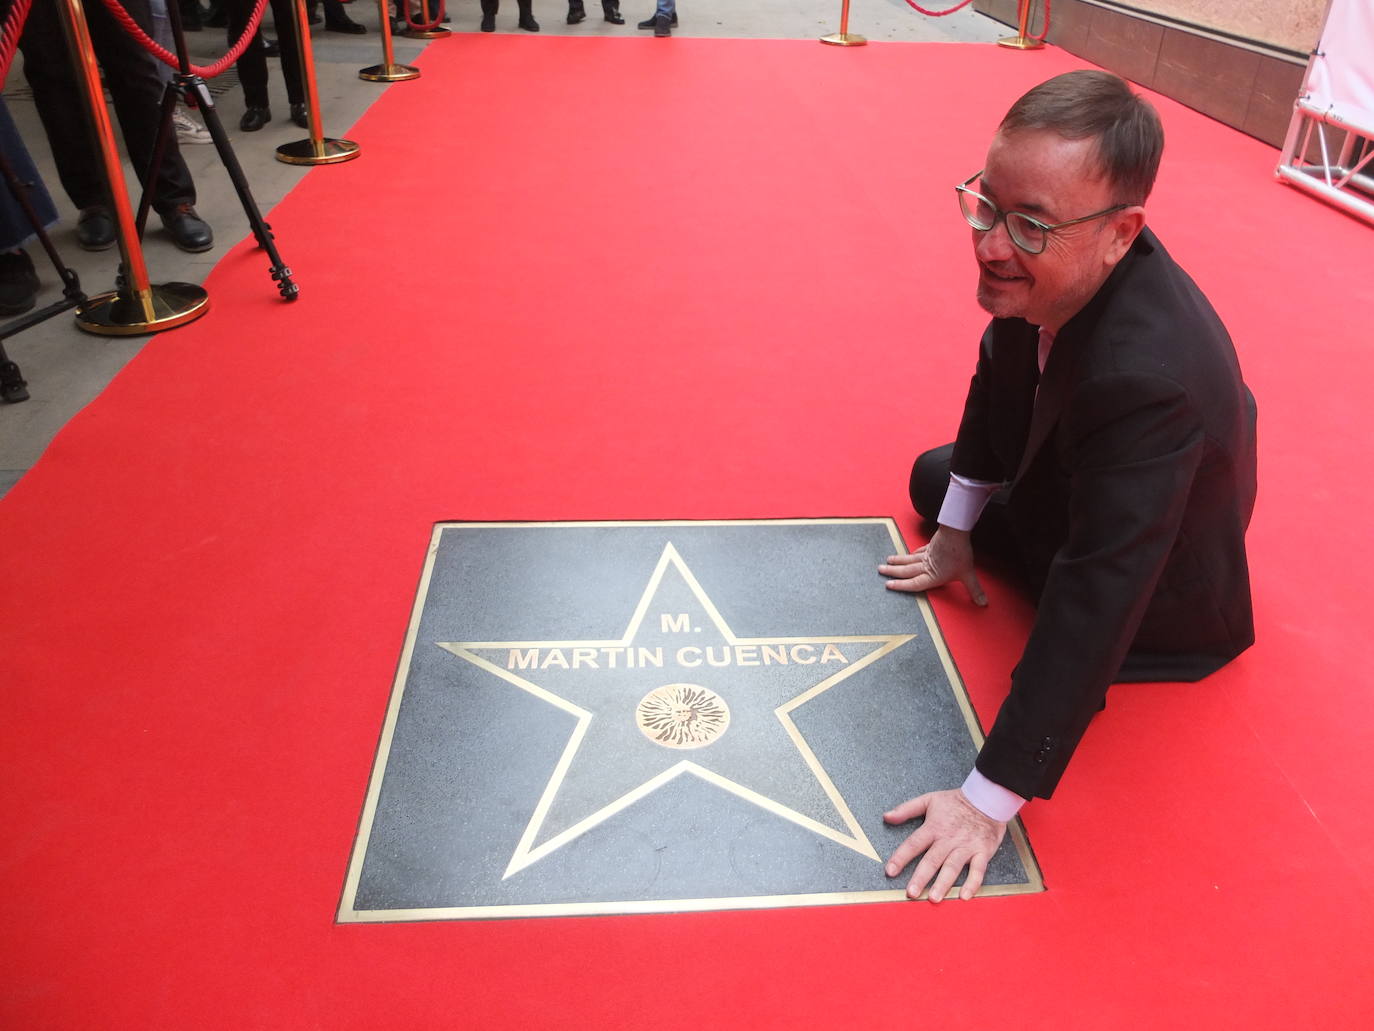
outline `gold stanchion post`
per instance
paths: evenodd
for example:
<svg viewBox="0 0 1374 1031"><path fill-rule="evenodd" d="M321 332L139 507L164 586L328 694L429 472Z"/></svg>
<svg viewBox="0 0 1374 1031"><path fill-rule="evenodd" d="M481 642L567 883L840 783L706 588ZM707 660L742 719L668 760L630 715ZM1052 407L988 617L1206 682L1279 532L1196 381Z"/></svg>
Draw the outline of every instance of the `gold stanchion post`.
<svg viewBox="0 0 1374 1031"><path fill-rule="evenodd" d="M63 0L64 26L77 77L81 81L110 191L122 261L122 269L117 290L91 298L75 312L77 325L85 331L105 335L133 335L168 330L192 321L208 311L208 295L201 286L177 281L159 285L150 284L125 180L99 76L99 70L81 0Z"/></svg>
<svg viewBox="0 0 1374 1031"><path fill-rule="evenodd" d="M447 36L451 34L449 29L440 24L436 24L432 28L420 29L409 27L402 33L409 38L422 39L432 39ZM431 0L421 0L421 8L423 16L423 21L427 24L437 18L437 8L438 0L434 0L434 8L431 7ZM410 0L396 0L400 13L400 5Z"/></svg>
<svg viewBox="0 0 1374 1031"><path fill-rule="evenodd" d="M360 153L359 145L351 140L325 138L322 133L312 44L308 24L306 0L295 0L293 11L298 33L302 71L302 81L306 96L310 133L310 138L278 146L276 153L277 159L285 163L311 165L342 163L358 157Z"/></svg>
<svg viewBox="0 0 1374 1031"><path fill-rule="evenodd" d="M850 0L843 0L842 6L840 32L820 37L820 42L831 45L840 46L857 46L866 45L867 41L866 37L858 34L852 34L848 32L848 21Z"/></svg>
<svg viewBox="0 0 1374 1031"><path fill-rule="evenodd" d="M1033 38L1028 35L1031 0L1018 0L1018 34L1014 37L1006 37L998 40L998 45L1005 47L1024 50L1038 49L1044 47L1044 42Z"/></svg>
<svg viewBox="0 0 1374 1031"><path fill-rule="evenodd" d="M382 64L361 69L358 74L362 80L388 82L409 80L419 77L420 73L419 69L407 65L395 63L391 27L391 19L387 0L379 0L380 21L384 60Z"/></svg>

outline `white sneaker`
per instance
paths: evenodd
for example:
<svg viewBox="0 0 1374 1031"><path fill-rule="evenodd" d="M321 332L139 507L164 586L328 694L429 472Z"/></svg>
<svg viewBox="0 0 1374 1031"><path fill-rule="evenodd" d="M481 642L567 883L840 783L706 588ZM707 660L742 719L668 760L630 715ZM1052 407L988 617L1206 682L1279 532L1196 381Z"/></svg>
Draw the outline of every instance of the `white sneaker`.
<svg viewBox="0 0 1374 1031"><path fill-rule="evenodd" d="M173 112L172 120L179 143L184 144L209 144L213 142L212 137L208 129L192 118L182 108L178 108Z"/></svg>

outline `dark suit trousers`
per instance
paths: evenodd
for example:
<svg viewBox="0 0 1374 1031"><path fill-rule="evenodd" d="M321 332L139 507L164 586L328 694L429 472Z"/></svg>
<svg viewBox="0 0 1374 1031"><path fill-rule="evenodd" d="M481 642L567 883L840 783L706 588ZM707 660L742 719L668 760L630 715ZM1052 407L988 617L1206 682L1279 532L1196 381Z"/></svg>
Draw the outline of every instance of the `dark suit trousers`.
<svg viewBox="0 0 1374 1031"><path fill-rule="evenodd" d="M928 523L936 524L949 484L954 443L950 443L930 450L919 456L913 466L909 487L910 498L917 513ZM1003 489L993 495L971 534L971 543L979 557L990 556L1011 567L1010 571L1023 577L1025 573L1024 563L1006 512L1007 491Z"/></svg>
<svg viewBox="0 0 1374 1031"><path fill-rule="evenodd" d="M481 0L481 10L484 15L496 15L499 11L499 0ZM532 16L532 0L517 0L518 4L518 9L521 15Z"/></svg>
<svg viewBox="0 0 1374 1031"><path fill-rule="evenodd" d="M301 54L292 0L271 0L270 4L281 53L280 61L288 102L292 104L303 103L305 98L302 81ZM262 49L260 28L257 38L250 43L236 63L247 107L269 107L267 58ZM255 0L224 0L228 12L227 39L230 46L241 36L255 5Z"/></svg>
<svg viewBox="0 0 1374 1031"><path fill-rule="evenodd" d="M26 78L33 89L36 108L44 126L63 187L78 209L106 203L109 197L104 166L85 115L84 89L78 85L55 3L41 0L33 4L20 42ZM96 54L101 65L130 157L140 181L144 182L155 144L164 89L155 60L127 35L97 0L83 4ZM194 184L177 145L175 134L170 132L160 167L152 206L161 214L196 200ZM149 0L124 0L123 6L146 33L152 34Z"/></svg>

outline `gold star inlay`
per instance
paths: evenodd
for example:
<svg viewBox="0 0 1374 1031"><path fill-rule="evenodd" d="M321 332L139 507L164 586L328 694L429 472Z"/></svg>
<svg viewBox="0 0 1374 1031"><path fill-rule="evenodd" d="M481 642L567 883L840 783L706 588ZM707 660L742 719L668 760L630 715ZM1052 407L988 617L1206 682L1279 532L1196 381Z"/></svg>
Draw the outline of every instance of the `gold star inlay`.
<svg viewBox="0 0 1374 1031"><path fill-rule="evenodd" d="M679 777L688 774L879 863L881 859L793 718L799 709L912 639L914 635L779 637L738 638L671 542L664 548L621 637L615 640L439 642L440 647L575 718L572 730L504 873L508 879Z"/></svg>

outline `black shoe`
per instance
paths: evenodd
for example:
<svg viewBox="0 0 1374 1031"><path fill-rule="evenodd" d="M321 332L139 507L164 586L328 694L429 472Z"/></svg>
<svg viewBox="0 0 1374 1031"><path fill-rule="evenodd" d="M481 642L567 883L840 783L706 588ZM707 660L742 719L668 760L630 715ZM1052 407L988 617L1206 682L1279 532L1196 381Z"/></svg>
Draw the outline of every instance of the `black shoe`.
<svg viewBox="0 0 1374 1031"><path fill-rule="evenodd" d="M578 24L586 19L586 14L584 4L581 0L570 0L566 23L570 25Z"/></svg>
<svg viewBox="0 0 1374 1031"><path fill-rule="evenodd" d="M255 132L261 130L272 118L270 108L250 106L244 111L239 124L240 130L246 132Z"/></svg>
<svg viewBox="0 0 1374 1031"><path fill-rule="evenodd" d="M519 28L529 32L539 32L540 28L539 24L531 14L522 13L519 18L517 24Z"/></svg>
<svg viewBox="0 0 1374 1031"><path fill-rule="evenodd" d="M302 128L309 129L309 118L307 109L304 102L291 103L289 107L289 116L291 121L296 125Z"/></svg>
<svg viewBox="0 0 1374 1031"><path fill-rule="evenodd" d="M222 28L227 27L228 21L228 15L222 3L214 5L208 14L203 20L203 26L211 28Z"/></svg>
<svg viewBox="0 0 1374 1031"><path fill-rule="evenodd" d="M40 284L31 260L24 250L20 249L13 252L0 254L0 315L8 316L20 314L34 308Z"/></svg>
<svg viewBox="0 0 1374 1031"><path fill-rule="evenodd" d="M195 253L209 250L213 245L213 233L208 224L200 218L191 203L183 203L166 213L159 213L163 224L176 246L185 251Z"/></svg>
<svg viewBox="0 0 1374 1031"><path fill-rule="evenodd" d="M657 15L652 15L647 19L636 24L638 29L654 29L656 26ZM675 12L671 17L670 23L672 27L678 27L678 19Z"/></svg>
<svg viewBox="0 0 1374 1031"><path fill-rule="evenodd" d="M484 13L481 19L480 26L480 31L485 32L495 32L495 14Z"/></svg>
<svg viewBox="0 0 1374 1031"><path fill-rule="evenodd" d="M619 25L625 23L625 19L620 13L618 0L603 0L603 6L604 20L610 23Z"/></svg>
<svg viewBox="0 0 1374 1031"><path fill-rule="evenodd" d="M367 28L351 20L347 15L341 12L331 18L327 9L325 19L325 27L326 31L348 34L366 34Z"/></svg>
<svg viewBox="0 0 1374 1031"><path fill-rule="evenodd" d="M279 57L281 53L278 40L262 36L262 50L265 57Z"/></svg>
<svg viewBox="0 0 1374 1031"><path fill-rule="evenodd" d="M76 235L79 246L88 251L103 251L113 246L116 241L115 226L111 212L103 204L83 209L78 216L76 227Z"/></svg>
<svg viewBox="0 0 1374 1031"><path fill-rule="evenodd" d="M669 17L665 15L657 15L655 19L654 30L654 36L659 38L671 36L671 23Z"/></svg>

